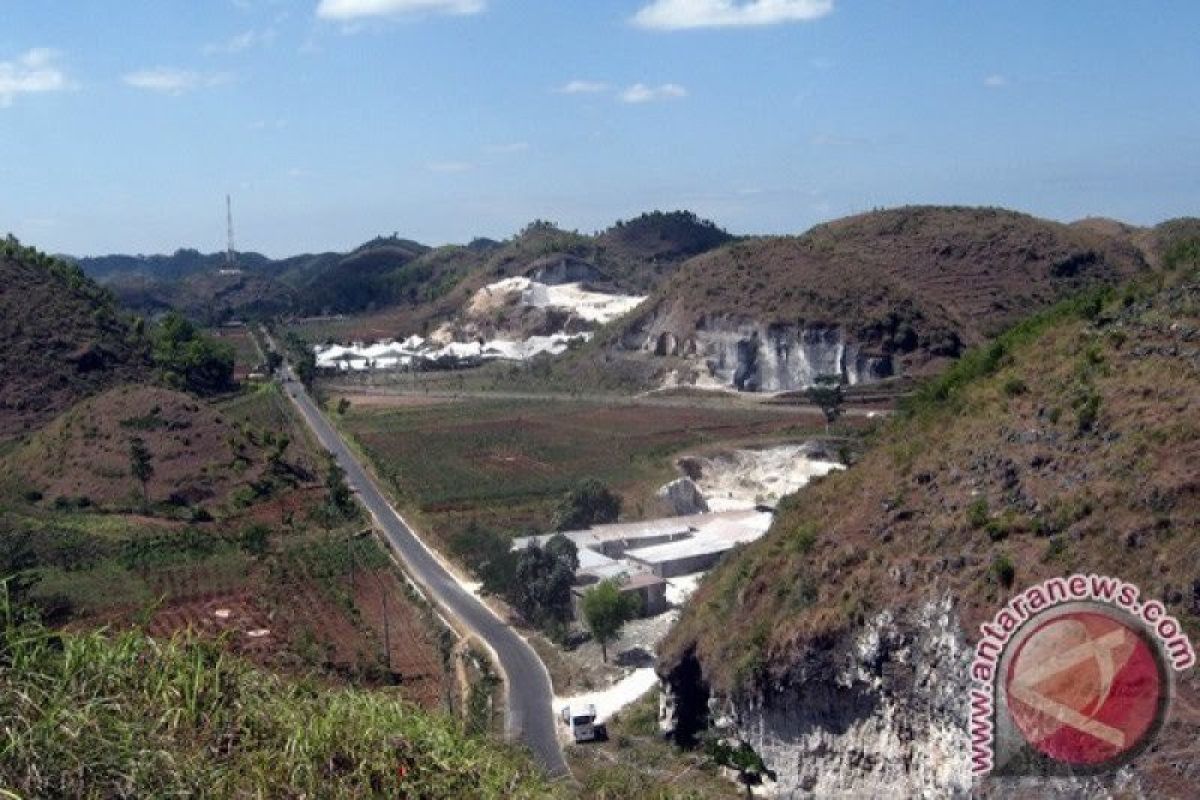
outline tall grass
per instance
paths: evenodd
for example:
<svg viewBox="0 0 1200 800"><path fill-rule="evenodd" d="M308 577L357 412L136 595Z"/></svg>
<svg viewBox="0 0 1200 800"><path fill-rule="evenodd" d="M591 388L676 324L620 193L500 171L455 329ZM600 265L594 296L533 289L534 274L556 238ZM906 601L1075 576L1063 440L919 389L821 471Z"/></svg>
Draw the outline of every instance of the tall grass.
<svg viewBox="0 0 1200 800"><path fill-rule="evenodd" d="M351 689L332 689L312 682L287 680L260 670L223 651L219 644L182 636L160 642L137 630L121 632L56 633L35 622L17 620L2 596L3 630L0 636L0 788L22 797L309 797L520 798L553 795L553 789L518 751L464 733L456 721L427 714L385 694Z"/></svg>

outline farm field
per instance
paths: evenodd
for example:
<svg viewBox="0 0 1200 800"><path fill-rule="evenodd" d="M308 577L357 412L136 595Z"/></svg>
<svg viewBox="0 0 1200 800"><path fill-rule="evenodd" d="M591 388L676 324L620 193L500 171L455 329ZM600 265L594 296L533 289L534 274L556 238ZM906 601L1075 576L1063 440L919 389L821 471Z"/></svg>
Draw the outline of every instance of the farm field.
<svg viewBox="0 0 1200 800"><path fill-rule="evenodd" d="M417 405L402 397L394 408L376 402L352 403L340 420L405 505L416 512L444 543L473 520L515 535L547 530L557 501L583 478L598 478L624 497L623 518L634 519L661 514L654 491L678 475L672 463L677 454L727 445L742 445L803 439L824 430L819 415L803 410L785 414L778 409L696 408L579 401L474 399Z"/></svg>
<svg viewBox="0 0 1200 800"><path fill-rule="evenodd" d="M394 685L401 697L430 709L444 708L455 681L444 665L441 625L393 567L381 544L364 533L364 520L326 514L325 459L305 429L298 426L274 384L250 388L212 405L212 414L244 441L263 441L267 432L288 437L284 468L270 483L223 465L212 476L231 483L230 501L176 505L162 500L169 487L152 480L154 502L145 510L100 496L46 496L10 473L0 481L0 572L4 577L36 563L35 581L28 592L50 623L74 628L142 626L154 637L167 637L182 629L221 639L229 648L261 664L289 672L372 686ZM165 452L154 431L142 431L157 457ZM101 435L78 445L99 449ZM90 449L79 456L84 465L96 457Z"/></svg>

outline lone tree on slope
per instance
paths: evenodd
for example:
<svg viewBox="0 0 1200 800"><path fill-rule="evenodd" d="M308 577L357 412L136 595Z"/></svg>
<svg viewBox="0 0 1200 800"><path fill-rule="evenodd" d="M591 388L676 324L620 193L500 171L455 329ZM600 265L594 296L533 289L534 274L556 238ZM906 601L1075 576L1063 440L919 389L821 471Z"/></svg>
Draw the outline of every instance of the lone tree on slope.
<svg viewBox="0 0 1200 800"><path fill-rule="evenodd" d="M142 490L143 504L143 510L149 506L147 483L154 473L151 455L144 441L139 437L135 437L130 440L130 471L132 476L139 481Z"/></svg>
<svg viewBox="0 0 1200 800"><path fill-rule="evenodd" d="M641 599L637 594L622 593L617 583L610 579L601 582L593 589L585 594L582 601L582 610L585 623L593 636L602 648L602 658L607 663L607 645L618 637L624 624L637 617L641 608Z"/></svg>
<svg viewBox="0 0 1200 800"><path fill-rule="evenodd" d="M842 379L840 375L822 375L816 377L814 385L809 387L805 390L805 397L813 404L820 408L825 417L826 423L826 435L830 433L830 425L841 416L844 397L842 385Z"/></svg>

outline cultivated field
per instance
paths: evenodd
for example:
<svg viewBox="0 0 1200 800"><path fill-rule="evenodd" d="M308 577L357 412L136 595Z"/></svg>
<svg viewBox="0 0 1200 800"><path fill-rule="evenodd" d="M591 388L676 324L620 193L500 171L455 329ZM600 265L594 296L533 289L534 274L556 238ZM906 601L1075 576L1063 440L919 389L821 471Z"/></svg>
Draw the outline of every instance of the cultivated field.
<svg viewBox="0 0 1200 800"><path fill-rule="evenodd" d="M30 449L40 442L8 445L11 469L0 478L0 578L36 563L38 580L30 593L52 622L76 628L141 624L157 638L185 629L223 640L233 650L272 667L375 685L398 683L401 696L429 708L441 707L454 680L443 665L440 625L393 569L380 543L362 535L365 521L326 513L325 460L305 428L299 427L276 386L263 384L211 405L162 390L115 391L101 398L106 413L90 422L58 425L65 433L46 441L67 454L36 468L28 466ZM150 504L144 510L128 466L128 437L138 433L149 447L156 473L149 483ZM204 466L194 484L220 494L201 501L188 496L165 500L178 484L180 464L191 460ZM265 470L257 446L269 440L289 437L279 469ZM112 472L108 477L94 474L98 464ZM153 403L152 413L130 403ZM385 594L388 622L387 636L383 620Z"/></svg>
<svg viewBox="0 0 1200 800"><path fill-rule="evenodd" d="M385 407L379 401L352 405L341 421L406 505L421 514L437 536L446 538L475 520L514 534L546 530L558 500L583 478L598 478L624 497L624 517L632 519L660 513L653 495L658 486L678 476L671 461L680 453L719 445L802 439L824 429L819 417L810 411L785 412L778 409L717 408L534 399L477 399Z"/></svg>

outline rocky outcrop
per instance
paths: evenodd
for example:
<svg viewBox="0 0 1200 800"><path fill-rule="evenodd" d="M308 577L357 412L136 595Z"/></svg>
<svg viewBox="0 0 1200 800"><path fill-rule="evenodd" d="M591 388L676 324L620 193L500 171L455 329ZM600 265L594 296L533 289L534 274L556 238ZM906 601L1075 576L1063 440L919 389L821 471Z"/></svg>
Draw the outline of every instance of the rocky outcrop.
<svg viewBox="0 0 1200 800"><path fill-rule="evenodd" d="M535 282L550 285L559 285L571 283L591 283L605 280L606 276L591 262L569 255L559 255L542 259L532 263L527 271L528 278Z"/></svg>
<svg viewBox="0 0 1200 800"><path fill-rule="evenodd" d="M848 385L876 382L896 374L897 365L891 355L852 339L837 325L770 324L727 317L705 317L687 334L669 321L651 316L641 329L624 336L623 346L660 356L682 357L697 362L711 381L743 391L770 392L801 389L815 384L819 376L837 376Z"/></svg>
<svg viewBox="0 0 1200 800"><path fill-rule="evenodd" d="M1149 796L1137 775L1126 767L1115 774L1089 777L972 779L968 728L969 665L972 652L949 594L910 611L890 610L879 613L842 639L811 648L782 679L766 679L735 697L714 694L705 681L703 663L691 649L660 673L659 727L664 736L684 746L693 746L708 733L750 744L776 776L765 788L767 795L784 798L846 798L895 797L914 798L1019 797L1076 798Z"/></svg>
<svg viewBox="0 0 1200 800"><path fill-rule="evenodd" d="M783 680L771 681L738 697L711 696L703 683L703 666L690 654L663 677L660 724L665 734L681 739L695 739L697 728L708 725L714 732L750 743L776 774L775 792L782 797L966 797L971 789L965 698L969 687L968 667L970 653L950 598L943 598L902 617L891 611L881 613L834 647L810 651ZM703 710L694 707L699 700L707 703Z"/></svg>
<svg viewBox="0 0 1200 800"><path fill-rule="evenodd" d="M676 516L687 516L700 513L708 513L710 509L706 499L691 478L683 477L666 484L657 492L657 496L665 501L671 513Z"/></svg>

